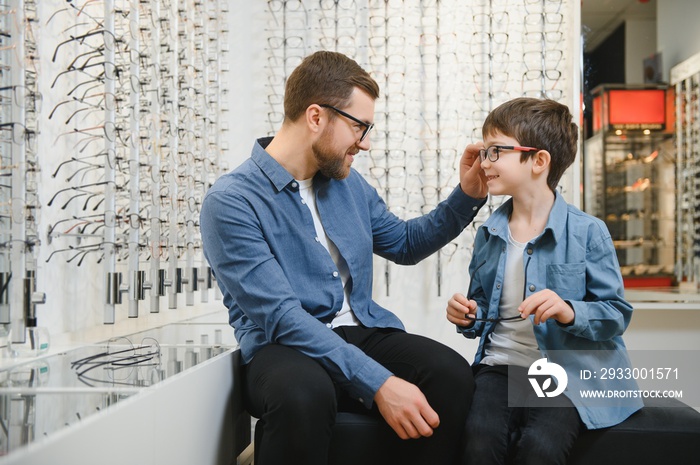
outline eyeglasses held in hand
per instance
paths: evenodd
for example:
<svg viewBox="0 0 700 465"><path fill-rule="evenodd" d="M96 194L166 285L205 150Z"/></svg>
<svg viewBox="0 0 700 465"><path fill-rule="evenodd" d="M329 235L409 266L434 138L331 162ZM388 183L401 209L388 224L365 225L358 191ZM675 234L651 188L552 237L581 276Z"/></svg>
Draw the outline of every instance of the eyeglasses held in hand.
<svg viewBox="0 0 700 465"><path fill-rule="evenodd" d="M469 314L465 314L465 318L475 322L489 322L512 321L518 320L523 321L529 321L520 315L508 317L484 318ZM472 273L467 294L467 299L474 300L473 295L473 291L474 277L479 269L486 263L486 259L478 265ZM525 267L525 276L527 276L527 270L529 263L529 259ZM525 300L525 289L523 289L523 300ZM527 281L525 278L525 282Z"/></svg>
<svg viewBox="0 0 700 465"><path fill-rule="evenodd" d="M510 151L531 152L535 152L541 149L531 147L517 146L510 146L494 145L485 149L481 149L479 152L480 159L483 163L488 157L489 162L494 162L498 161L501 151Z"/></svg>
<svg viewBox="0 0 700 465"><path fill-rule="evenodd" d="M328 108L333 110L339 114L347 118L363 127L364 129L360 138L358 142L362 142L373 128L374 128L374 124L365 122L337 108L333 106L325 104L319 105L324 108Z"/></svg>
<svg viewBox="0 0 700 465"><path fill-rule="evenodd" d="M465 319L467 319L476 322L495 322L515 320L519 320L526 321L519 315L508 317L486 318L481 318L473 316L470 314L465 314Z"/></svg>

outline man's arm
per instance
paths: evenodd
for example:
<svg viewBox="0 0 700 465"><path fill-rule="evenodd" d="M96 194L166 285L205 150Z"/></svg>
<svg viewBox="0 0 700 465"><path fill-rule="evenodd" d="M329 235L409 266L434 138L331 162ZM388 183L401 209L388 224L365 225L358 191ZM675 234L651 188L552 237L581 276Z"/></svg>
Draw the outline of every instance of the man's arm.
<svg viewBox="0 0 700 465"><path fill-rule="evenodd" d="M201 210L200 219L204 251L224 294L228 294L228 302L264 331L266 342L287 345L316 360L328 371L331 377L345 387L353 397L362 399L366 406L371 406L377 390L391 376L391 372L369 357L356 347L346 342L303 308L276 258L270 249L256 216L248 203L237 195L219 191L211 193L206 197Z"/></svg>

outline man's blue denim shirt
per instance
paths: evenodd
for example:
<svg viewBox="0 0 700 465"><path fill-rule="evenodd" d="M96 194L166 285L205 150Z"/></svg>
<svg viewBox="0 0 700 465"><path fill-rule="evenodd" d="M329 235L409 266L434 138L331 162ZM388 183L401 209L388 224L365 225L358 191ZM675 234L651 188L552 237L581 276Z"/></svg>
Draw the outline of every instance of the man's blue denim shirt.
<svg viewBox="0 0 700 465"><path fill-rule="evenodd" d="M245 362L249 362L260 348L273 342L292 347L317 360L330 374L336 382L368 407L372 405L375 393L392 373L357 348L343 340L327 326L342 306L343 291L339 273L329 253L317 239L311 214L300 196L297 183L285 169L264 150L271 138L255 142L251 157L236 169L217 180L204 198L200 217L204 254L211 266L223 294L225 305ZM403 329L402 323L395 315L372 301L373 253L400 264L413 265L438 250L461 232L471 221L484 201L471 198L462 192L459 186L432 213L406 222L389 212L376 190L354 169L345 180L332 180L318 174L313 181L318 211L325 231L347 262L351 278L350 305L358 319L365 326Z"/></svg>
<svg viewBox="0 0 700 465"><path fill-rule="evenodd" d="M600 379L581 380L580 370L599 370L605 368L626 368L631 366L622 336L631 319L633 308L625 299L622 279L613 243L607 228L603 222L566 203L560 194L556 193L556 198L543 233L528 243L523 253L526 273L524 295L529 296L544 289L552 289L575 310L575 322L569 326L562 325L552 319L533 327L542 357L562 366L568 374L568 386L565 392L576 406L583 421L588 428L600 428L615 425L643 406L641 398L630 398L603 406L592 407L579 394L579 390L610 389L612 384L616 390L638 390L635 380L618 380L609 384ZM503 285L508 237L508 224L513 200L508 200L478 229L470 269L470 278L475 282L471 286L480 317L497 318ZM496 323L477 322L470 328L456 328L468 338L481 337L473 364L478 364L484 355L484 346Z"/></svg>

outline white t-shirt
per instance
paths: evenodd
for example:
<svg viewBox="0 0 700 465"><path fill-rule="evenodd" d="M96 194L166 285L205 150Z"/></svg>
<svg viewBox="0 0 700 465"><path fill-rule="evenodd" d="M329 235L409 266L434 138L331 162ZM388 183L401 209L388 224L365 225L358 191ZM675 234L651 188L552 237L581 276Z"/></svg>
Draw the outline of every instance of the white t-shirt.
<svg viewBox="0 0 700 465"><path fill-rule="evenodd" d="M490 335L485 345L485 355L481 363L492 366L499 365L512 365L528 367L536 360L541 358L531 321L528 319L524 321L519 320L499 321ZM505 318L519 315L517 308L522 303L525 280L523 253L527 244L515 241L509 231L509 237L506 254L506 264L504 276L503 289L499 306L499 316Z"/></svg>
<svg viewBox="0 0 700 465"><path fill-rule="evenodd" d="M315 200L315 195L313 189L313 179L298 180L300 195L310 210L313 220L317 237L319 241L328 251L337 267L341 280L344 292L344 298L342 306L339 312L337 312L331 323L331 327L356 325L360 324L349 305L349 285L350 275L347 263L340 253L337 247L328 237L321 222Z"/></svg>

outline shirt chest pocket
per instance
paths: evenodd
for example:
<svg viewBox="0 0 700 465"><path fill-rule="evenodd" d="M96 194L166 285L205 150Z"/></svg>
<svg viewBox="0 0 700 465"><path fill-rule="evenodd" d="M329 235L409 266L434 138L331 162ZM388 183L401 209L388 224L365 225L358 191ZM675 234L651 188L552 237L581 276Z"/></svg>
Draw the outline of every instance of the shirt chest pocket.
<svg viewBox="0 0 700 465"><path fill-rule="evenodd" d="M552 264L547 265L547 287L557 293L563 299L578 300L582 300L585 295L586 287L586 277L585 273L586 267L584 262L578 263Z"/></svg>

